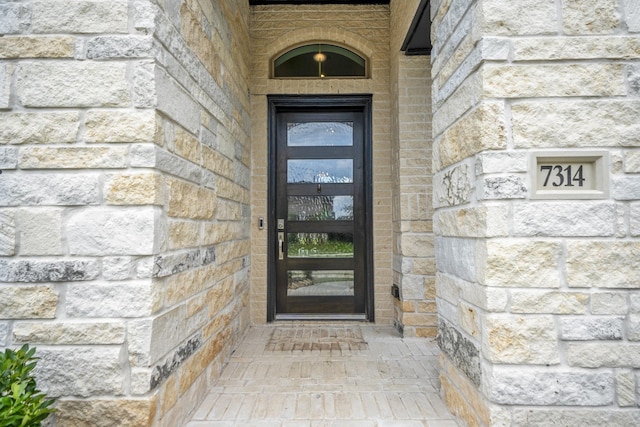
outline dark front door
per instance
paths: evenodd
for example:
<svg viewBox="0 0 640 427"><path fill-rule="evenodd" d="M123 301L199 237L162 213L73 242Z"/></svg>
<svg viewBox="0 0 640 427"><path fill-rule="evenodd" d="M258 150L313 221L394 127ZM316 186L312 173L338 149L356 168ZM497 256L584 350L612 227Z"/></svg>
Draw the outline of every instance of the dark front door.
<svg viewBox="0 0 640 427"><path fill-rule="evenodd" d="M270 318L353 318L373 320L370 263L371 256L369 207L370 203L370 124L369 97L351 97L279 98L271 97L270 175L272 180L270 200Z"/></svg>

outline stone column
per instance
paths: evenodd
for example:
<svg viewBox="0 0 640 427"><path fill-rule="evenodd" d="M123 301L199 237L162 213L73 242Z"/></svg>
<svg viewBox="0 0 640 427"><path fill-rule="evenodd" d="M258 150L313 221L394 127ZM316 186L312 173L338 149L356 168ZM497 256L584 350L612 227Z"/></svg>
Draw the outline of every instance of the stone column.
<svg viewBox="0 0 640 427"><path fill-rule="evenodd" d="M558 1L442 0L433 2L434 191L437 273L436 280L444 398L451 409L469 425L637 425L640 421L638 385L640 363L638 337L640 246L638 223L640 133L637 128L640 106L638 85L640 9L633 0ZM532 199L531 159L539 150L570 152L577 150L606 152L609 158L603 169L610 183L606 198L575 200L569 196L551 200Z"/></svg>

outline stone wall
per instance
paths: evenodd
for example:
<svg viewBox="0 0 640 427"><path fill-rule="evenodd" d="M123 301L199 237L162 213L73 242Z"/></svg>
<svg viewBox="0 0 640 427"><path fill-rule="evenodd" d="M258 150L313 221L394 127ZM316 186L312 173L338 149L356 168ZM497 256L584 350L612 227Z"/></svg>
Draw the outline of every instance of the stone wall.
<svg viewBox="0 0 640 427"><path fill-rule="evenodd" d="M444 395L450 408L470 425L638 425L640 421L640 348L638 343L640 271L639 207L640 187L638 114L640 110L638 86L640 9L635 0L556 1L548 0L500 1L432 0L433 21L434 185L438 309ZM610 181L610 196L600 200L532 200L529 174L529 157L538 149L607 149L610 159L604 167Z"/></svg>
<svg viewBox="0 0 640 427"><path fill-rule="evenodd" d="M252 6L251 34L252 38L251 94L252 138L252 245L253 265L251 283L251 311L253 323L265 323L267 306L267 229L259 230L257 226L259 217L267 218L268 145L267 132L267 95L340 94L373 94L373 187L374 293L376 322L391 324L393 307L390 289L392 281L391 169L390 158L389 43L389 10L388 6L297 5L293 6ZM333 42L350 48L365 55L371 61L371 79L269 79L270 61L277 55L299 44L319 41Z"/></svg>
<svg viewBox="0 0 640 427"><path fill-rule="evenodd" d="M0 107L0 297L0 346L35 345L41 358L38 367L39 386L57 400L56 425L180 425L201 400L248 323L250 139L248 80L249 37L247 1L237 0L208 1L150 0L38 0L3 2L0 9Z"/></svg>
<svg viewBox="0 0 640 427"><path fill-rule="evenodd" d="M399 298L394 300L394 322L405 336L435 337L437 330L437 322L435 298L435 268L434 237L432 228L431 109L431 88L429 56L406 56L401 48L419 4L419 0L391 2L391 48L390 52L391 70L392 129L393 159L392 165L393 183L393 222L394 244L393 277L400 290Z"/></svg>

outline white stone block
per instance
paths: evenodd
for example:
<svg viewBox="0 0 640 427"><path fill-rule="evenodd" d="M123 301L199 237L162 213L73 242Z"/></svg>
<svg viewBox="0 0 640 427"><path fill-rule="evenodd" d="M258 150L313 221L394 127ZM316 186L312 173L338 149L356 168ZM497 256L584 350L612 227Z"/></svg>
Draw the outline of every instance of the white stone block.
<svg viewBox="0 0 640 427"><path fill-rule="evenodd" d="M49 397L72 396L88 397L94 395L120 395L124 393L125 368L120 346L104 346L96 348L79 347L75 346L66 348L39 348L37 354L40 359L34 372L40 389L46 390Z"/></svg>
<svg viewBox="0 0 640 427"><path fill-rule="evenodd" d="M127 68L126 63L112 62L70 61L57 61L53 62L24 62L18 65L16 87L18 99L24 107L122 107L129 106L131 102L126 74Z"/></svg>
<svg viewBox="0 0 640 427"><path fill-rule="evenodd" d="M560 339L568 341L612 340L621 340L623 336L624 317L597 317L591 316L589 317L579 316L577 317L565 317L560 319Z"/></svg>
<svg viewBox="0 0 640 427"><path fill-rule="evenodd" d="M109 35L107 36L99 36L89 39L87 45L87 52L86 54L88 59L136 58L154 58L155 52L152 36L130 35Z"/></svg>
<svg viewBox="0 0 640 427"><path fill-rule="evenodd" d="M640 151L626 151L624 154L624 173L640 173Z"/></svg>
<svg viewBox="0 0 640 427"><path fill-rule="evenodd" d="M528 160L528 153L524 152L484 152L476 155L476 174L507 173L527 172L529 167Z"/></svg>
<svg viewBox="0 0 640 427"><path fill-rule="evenodd" d="M486 383L489 390L489 399L493 402L500 404L517 405L533 405L537 406L550 405L575 406L600 406L612 404L614 399L615 391L614 377L609 372L551 371L544 369L527 370L495 366L490 377Z"/></svg>
<svg viewBox="0 0 640 427"><path fill-rule="evenodd" d="M0 322L0 346L4 346L3 347L8 345L9 333L9 323L7 322Z"/></svg>
<svg viewBox="0 0 640 427"><path fill-rule="evenodd" d="M617 176L612 179L612 195L614 199L619 200L640 200L640 176L627 176L619 177Z"/></svg>
<svg viewBox="0 0 640 427"><path fill-rule="evenodd" d="M15 213L13 210L3 209L0 212L0 256L11 256L15 254L16 250L16 228Z"/></svg>
<svg viewBox="0 0 640 427"><path fill-rule="evenodd" d="M499 0L487 0L482 2L483 32L488 35L520 35L543 34L555 34L557 31L558 16L555 0L520 0L517 2L507 2Z"/></svg>
<svg viewBox="0 0 640 427"><path fill-rule="evenodd" d="M436 263L438 271L452 275L471 282L476 281L476 241L472 239L449 238L437 237L435 241Z"/></svg>
<svg viewBox="0 0 640 427"><path fill-rule="evenodd" d="M0 128L0 144L45 144L50 143L59 144L75 142L79 127L79 112L49 112L39 111L37 112L15 112L7 113L2 116L2 125Z"/></svg>
<svg viewBox="0 0 640 427"><path fill-rule="evenodd" d="M14 324L13 333L14 338L17 343L27 343L39 345L79 345L112 344L123 344L125 340L125 329L124 322L97 321L95 322L21 322Z"/></svg>
<svg viewBox="0 0 640 427"><path fill-rule="evenodd" d="M618 292L605 292L601 293L595 293L591 295L591 313L597 315L626 315L629 311L629 306L627 302L627 297L626 293Z"/></svg>
<svg viewBox="0 0 640 427"><path fill-rule="evenodd" d="M32 29L34 33L125 33L128 29L128 0L38 0L33 3Z"/></svg>
<svg viewBox="0 0 640 427"><path fill-rule="evenodd" d="M78 205L97 204L99 197L98 175L86 174L47 174L37 173L19 174L3 173L0 182L0 205L11 206L66 205Z"/></svg>
<svg viewBox="0 0 640 427"><path fill-rule="evenodd" d="M132 167L156 167L156 146L152 144L135 144L131 146L130 153L130 163Z"/></svg>
<svg viewBox="0 0 640 427"><path fill-rule="evenodd" d="M633 371L627 370L616 372L615 378L616 382L617 402L620 407L627 407L636 406L636 380Z"/></svg>
<svg viewBox="0 0 640 427"><path fill-rule="evenodd" d="M600 342L567 343L566 348L566 357L570 366L577 366L587 368L599 368L603 367L614 368L620 367L635 368L640 368L640 343L629 343L622 341L598 341Z"/></svg>
<svg viewBox="0 0 640 427"><path fill-rule="evenodd" d="M514 408L513 413L513 425L520 427L530 427L551 426L578 427L629 426L635 426L640 425L640 411L628 410L615 410L610 407L602 409L589 408L587 411L583 408L570 409L568 408L540 408L527 407L523 408Z"/></svg>
<svg viewBox="0 0 640 427"><path fill-rule="evenodd" d="M96 317L117 318L121 317L130 318L149 316L153 309L154 297L154 287L149 280L142 280L123 283L110 282L94 283L87 285L72 284L68 285L65 311L68 317Z"/></svg>
<svg viewBox="0 0 640 427"><path fill-rule="evenodd" d="M142 0L133 2L134 12L134 25L137 30L146 32L147 34L151 34L155 28L155 17L158 12L158 8L148 0Z"/></svg>
<svg viewBox="0 0 640 427"><path fill-rule="evenodd" d="M589 300L589 295L585 293L551 291L541 290L511 290L511 312L516 313L543 314L586 314Z"/></svg>
<svg viewBox="0 0 640 427"><path fill-rule="evenodd" d="M626 326L626 337L631 341L640 341L640 315L636 314L630 314L627 319Z"/></svg>
<svg viewBox="0 0 640 427"><path fill-rule="evenodd" d="M565 236L570 237L613 236L615 232L617 213L615 204L608 202L547 202L523 204L514 206L513 221L513 229L515 234L519 236L543 236L556 237Z"/></svg>
<svg viewBox="0 0 640 427"><path fill-rule="evenodd" d="M14 34L19 33L28 29L31 23L31 8L27 5L23 3L11 2L3 2L0 6L0 34Z"/></svg>
<svg viewBox="0 0 640 427"><path fill-rule="evenodd" d="M589 287L635 289L640 288L640 255L640 242L629 240L617 240L604 241L589 240L585 241L575 240L566 242L567 249L565 261L566 277L567 285L571 287Z"/></svg>
<svg viewBox="0 0 640 427"><path fill-rule="evenodd" d="M6 109L10 108L11 104L11 83L14 65L9 63L0 63L0 109ZM0 11L1 14L1 8Z"/></svg>
<svg viewBox="0 0 640 427"><path fill-rule="evenodd" d="M157 211L151 207L134 207L132 208L96 208L78 211L69 216L66 225L67 240L70 253L74 255L88 255L92 256L115 255L150 255L154 253L154 235Z"/></svg>
<svg viewBox="0 0 640 427"><path fill-rule="evenodd" d="M479 198L484 200L493 199L521 199L526 197L527 191L527 187L525 183L525 177L520 175L503 175L501 176L485 176L482 181L482 188L478 190L480 191Z"/></svg>
<svg viewBox="0 0 640 427"><path fill-rule="evenodd" d="M400 284L401 292L401 298L407 300L423 300L425 295L424 276L418 275L403 274Z"/></svg>
<svg viewBox="0 0 640 427"><path fill-rule="evenodd" d="M552 365L559 364L560 360L556 329L553 316L548 315L542 316L519 316L499 314L488 314L482 331L483 337L483 353L490 362L506 364L541 364Z"/></svg>
<svg viewBox="0 0 640 427"><path fill-rule="evenodd" d="M20 224L20 255L63 255L62 238L62 210L49 208L47 209L20 209L18 212L18 220Z"/></svg>
<svg viewBox="0 0 640 427"><path fill-rule="evenodd" d="M460 165L450 168L447 170L436 173L433 179L433 199L434 207L454 206L469 203L471 199L473 184L473 171L468 164L464 163Z"/></svg>
<svg viewBox="0 0 640 427"><path fill-rule="evenodd" d="M138 108L154 108L157 104L155 73L155 63L152 62L148 63L142 62L134 65L134 77L133 96L134 106Z"/></svg>
<svg viewBox="0 0 640 427"><path fill-rule="evenodd" d="M156 68L156 73L158 109L166 114L172 119L179 123L193 134L196 134L200 126L200 108L193 98L180 87L176 81L163 70Z"/></svg>
<svg viewBox="0 0 640 427"><path fill-rule="evenodd" d="M12 169L16 169L18 162L18 149L14 147L0 147L0 170Z"/></svg>
<svg viewBox="0 0 640 427"><path fill-rule="evenodd" d="M640 236L640 203L631 204L630 213L630 229L631 235L635 237Z"/></svg>
<svg viewBox="0 0 640 427"><path fill-rule="evenodd" d="M640 4L635 0L622 0L623 11L624 15L624 20L626 23L628 30L633 33L637 33L640 32Z"/></svg>

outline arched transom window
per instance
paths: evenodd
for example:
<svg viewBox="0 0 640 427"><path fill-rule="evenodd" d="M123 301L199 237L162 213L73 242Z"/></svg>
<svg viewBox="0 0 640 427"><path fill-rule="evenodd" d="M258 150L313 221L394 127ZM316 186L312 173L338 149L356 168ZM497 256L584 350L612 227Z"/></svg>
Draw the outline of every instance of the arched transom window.
<svg viewBox="0 0 640 427"><path fill-rule="evenodd" d="M273 63L273 78L367 78L367 66L365 58L346 48L330 44L314 43L294 48L277 57Z"/></svg>

